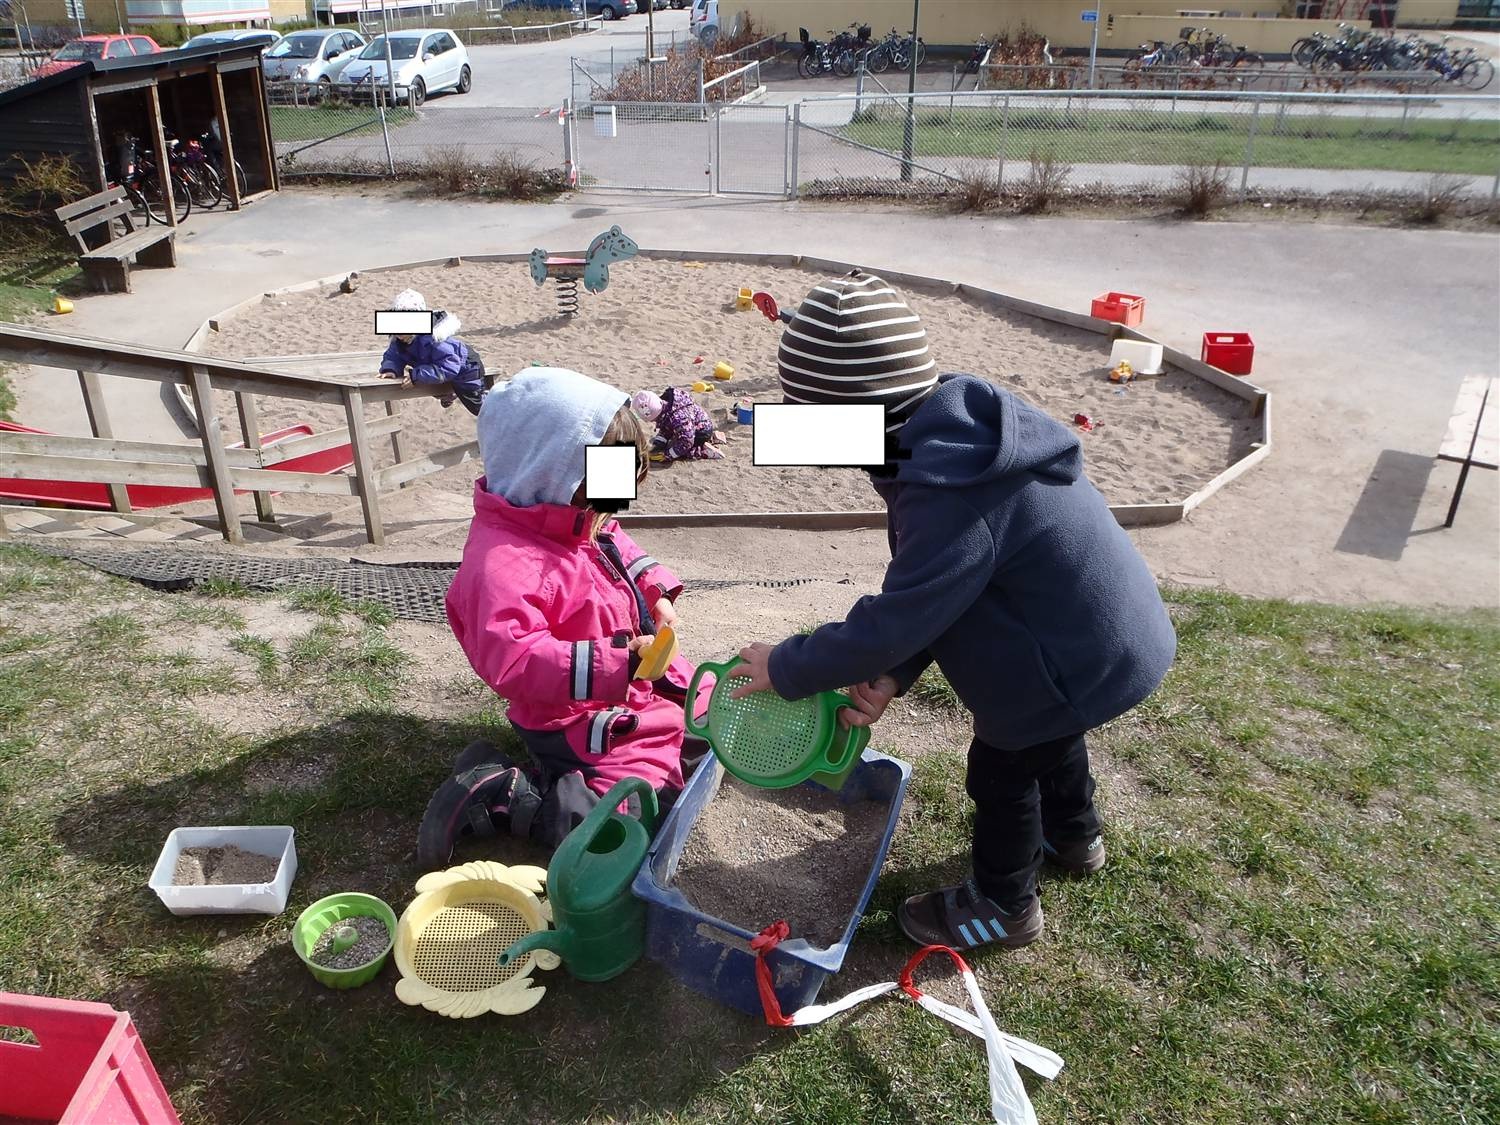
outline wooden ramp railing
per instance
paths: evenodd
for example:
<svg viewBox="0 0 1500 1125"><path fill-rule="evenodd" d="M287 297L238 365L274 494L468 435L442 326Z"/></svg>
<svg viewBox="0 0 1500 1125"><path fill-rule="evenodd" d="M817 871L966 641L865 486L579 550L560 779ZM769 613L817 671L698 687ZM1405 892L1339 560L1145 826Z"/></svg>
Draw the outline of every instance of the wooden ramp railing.
<svg viewBox="0 0 1500 1125"><path fill-rule="evenodd" d="M400 399L430 397L428 391L372 376L322 376L271 370L243 362L0 323L0 361L77 371L93 438L0 432L0 477L107 484L114 511L129 512L128 484L208 488L212 492L224 538L231 543L243 542L235 491L252 492L259 521L274 522L272 492L359 497L369 543L384 542L378 495L478 455L476 440L407 458L397 404ZM186 385L201 425L197 445L135 441L114 432L99 381L100 375ZM256 403L257 396L341 405L347 422L344 427L262 448ZM348 443L354 464L350 473L323 474L275 469L287 460ZM233 393L242 448L231 448L213 391ZM379 469L372 441L389 436L394 463ZM366 419L366 406L383 402L386 418Z"/></svg>

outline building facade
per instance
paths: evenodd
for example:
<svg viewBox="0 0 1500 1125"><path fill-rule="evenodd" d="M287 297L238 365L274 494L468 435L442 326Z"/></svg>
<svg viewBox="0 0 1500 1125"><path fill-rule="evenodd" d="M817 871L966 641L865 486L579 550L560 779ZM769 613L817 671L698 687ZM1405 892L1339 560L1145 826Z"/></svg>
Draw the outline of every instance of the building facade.
<svg viewBox="0 0 1500 1125"><path fill-rule="evenodd" d="M1085 9L1097 9L1100 51L1125 52L1153 40L1175 41L1182 26L1207 27L1257 52L1285 53L1293 41L1315 30L1332 33L1340 22L1363 26L1432 27L1450 25L1457 15L1460 0L1210 0L980 0L921 0L919 33L929 46L972 44L976 39L1027 28L1048 38L1056 49L1088 49L1094 25L1082 19ZM799 27L806 27L813 38L826 39L829 31L855 23L870 24L877 39L892 27L908 33L912 24L913 0L820 0L814 5L804 0L723 0L723 8L748 14L766 34L784 33L795 43Z"/></svg>
<svg viewBox="0 0 1500 1125"><path fill-rule="evenodd" d="M36 31L45 28L62 29L76 35L80 24L85 32L120 33L154 24L169 24L190 32L208 25L231 25L271 27L293 21L305 21L311 18L311 0L20 0L15 12Z"/></svg>

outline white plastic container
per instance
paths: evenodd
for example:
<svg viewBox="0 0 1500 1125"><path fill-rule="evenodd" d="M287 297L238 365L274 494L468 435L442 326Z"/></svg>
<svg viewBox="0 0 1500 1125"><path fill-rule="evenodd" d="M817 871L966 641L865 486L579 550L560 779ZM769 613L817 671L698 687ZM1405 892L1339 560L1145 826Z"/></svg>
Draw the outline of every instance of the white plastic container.
<svg viewBox="0 0 1500 1125"><path fill-rule="evenodd" d="M150 877L148 884L173 915L225 914L280 914L285 908L297 867L293 828L289 826L227 826L223 827L178 827L170 833ZM221 847L233 845L245 851L278 858L275 878L270 883L178 886L173 884L176 861L184 849L199 847Z"/></svg>
<svg viewBox="0 0 1500 1125"><path fill-rule="evenodd" d="M1129 362L1134 373L1145 375L1152 375L1161 373L1163 365L1163 344L1124 339L1116 339L1112 345L1109 362L1111 369L1123 360Z"/></svg>

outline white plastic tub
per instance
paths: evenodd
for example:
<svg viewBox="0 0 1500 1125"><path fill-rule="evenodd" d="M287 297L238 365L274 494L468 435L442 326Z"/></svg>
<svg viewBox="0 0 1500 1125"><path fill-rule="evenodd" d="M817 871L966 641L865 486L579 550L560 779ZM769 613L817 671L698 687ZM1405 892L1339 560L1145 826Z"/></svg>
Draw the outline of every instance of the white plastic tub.
<svg viewBox="0 0 1500 1125"><path fill-rule="evenodd" d="M228 826L224 827L178 827L170 833L149 879L149 885L173 915L224 914L280 914L285 908L297 867L293 828L289 826ZM175 865L182 850L198 847L221 847L233 845L246 851L277 858L278 864L274 879L270 883L185 886L173 885Z"/></svg>
<svg viewBox="0 0 1500 1125"><path fill-rule="evenodd" d="M1124 339L1116 339L1112 345L1109 362L1111 367L1118 365L1122 360L1130 362L1133 373L1145 375L1153 375L1161 373L1163 365L1163 344Z"/></svg>

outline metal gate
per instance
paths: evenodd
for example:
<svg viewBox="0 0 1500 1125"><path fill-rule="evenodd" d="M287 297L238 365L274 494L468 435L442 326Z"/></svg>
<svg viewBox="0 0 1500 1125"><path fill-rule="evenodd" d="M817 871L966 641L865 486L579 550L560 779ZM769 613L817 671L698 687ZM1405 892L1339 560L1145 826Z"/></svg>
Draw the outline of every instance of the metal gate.
<svg viewBox="0 0 1500 1125"><path fill-rule="evenodd" d="M738 104L720 107L714 118L715 190L722 194L739 194L787 197L790 193L789 149L791 132L789 107L781 105Z"/></svg>
<svg viewBox="0 0 1500 1125"><path fill-rule="evenodd" d="M595 103L582 105L572 117L574 148L579 187L787 197L790 192L790 112L787 106L754 104L728 105L665 103Z"/></svg>
<svg viewBox="0 0 1500 1125"><path fill-rule="evenodd" d="M713 120L700 105L675 103L596 103L580 107L575 117L576 155L580 187L710 193L713 189Z"/></svg>

